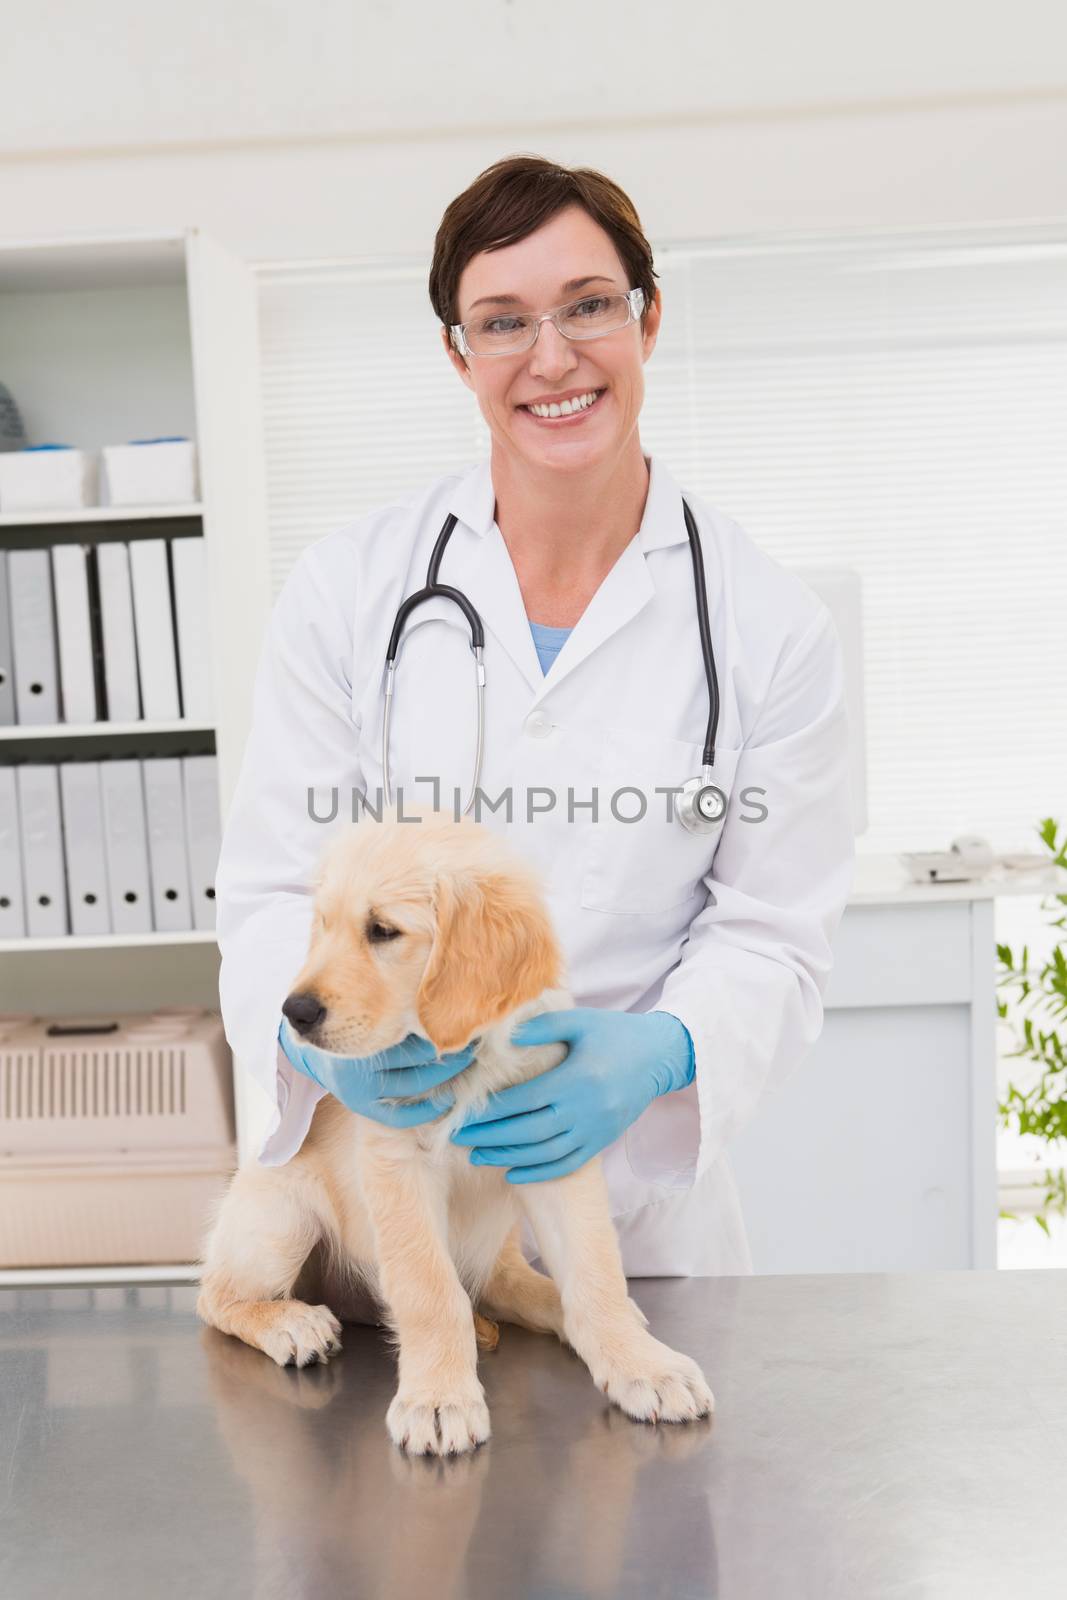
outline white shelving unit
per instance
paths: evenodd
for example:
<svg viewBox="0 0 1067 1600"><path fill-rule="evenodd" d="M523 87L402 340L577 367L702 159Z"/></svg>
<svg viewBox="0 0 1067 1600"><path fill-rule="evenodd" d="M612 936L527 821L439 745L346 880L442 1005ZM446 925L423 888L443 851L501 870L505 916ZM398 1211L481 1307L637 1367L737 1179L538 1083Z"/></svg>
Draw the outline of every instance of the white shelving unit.
<svg viewBox="0 0 1067 1600"><path fill-rule="evenodd" d="M51 938L0 939L0 953L7 954L46 951L64 953L77 950L150 948L196 944L217 945L214 933L204 930L193 930L129 935L73 935Z"/></svg>
<svg viewBox="0 0 1067 1600"><path fill-rule="evenodd" d="M215 754L218 760L220 815L225 816L237 777L250 714L254 673L270 601L255 277L246 265L197 228L0 240L0 321L4 328L0 376L17 401L32 443L63 442L92 450L137 437L184 434L197 442L201 499L191 504L0 513L0 547L201 534L207 543L215 724L184 721L0 727L0 763L61 760L71 756ZM218 948L213 932L0 940L0 1010L71 1016L188 1005L218 1009ZM190 1272L189 1263L0 1270L0 1282L176 1281ZM244 1120L243 1085L235 1079L238 1144Z"/></svg>
<svg viewBox="0 0 1067 1600"><path fill-rule="evenodd" d="M181 517L200 517L203 513L203 502L192 502L184 505L137 507L87 507L79 509L13 513L0 512L0 528L16 529L79 523L87 523L134 522Z"/></svg>
<svg viewBox="0 0 1067 1600"><path fill-rule="evenodd" d="M99 722L77 725L51 724L35 726L0 727L0 742L22 742L28 739L47 739L101 736L115 737L128 734L144 735L162 733L201 733L214 731L214 724L201 724L179 719L172 722L150 721L128 722Z"/></svg>

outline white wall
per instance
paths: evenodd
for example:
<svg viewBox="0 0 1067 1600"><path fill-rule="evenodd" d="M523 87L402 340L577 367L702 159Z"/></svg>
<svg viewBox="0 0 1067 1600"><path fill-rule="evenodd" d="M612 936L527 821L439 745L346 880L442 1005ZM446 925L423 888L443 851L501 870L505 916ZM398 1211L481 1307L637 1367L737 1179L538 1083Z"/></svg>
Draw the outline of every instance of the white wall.
<svg viewBox="0 0 1067 1600"><path fill-rule="evenodd" d="M356 253L429 252L443 206L483 167L508 152L534 151L565 163L599 165L631 192L652 241L785 229L1054 218L1067 210L1067 11L1058 0L903 0L877 5L861 0L674 0L652 6L632 0L461 0L445 8L371 0L225 0L191 0L179 10L132 0L38 0L30 9L12 7L0 59L0 235L6 238L127 226L200 224L251 261Z"/></svg>

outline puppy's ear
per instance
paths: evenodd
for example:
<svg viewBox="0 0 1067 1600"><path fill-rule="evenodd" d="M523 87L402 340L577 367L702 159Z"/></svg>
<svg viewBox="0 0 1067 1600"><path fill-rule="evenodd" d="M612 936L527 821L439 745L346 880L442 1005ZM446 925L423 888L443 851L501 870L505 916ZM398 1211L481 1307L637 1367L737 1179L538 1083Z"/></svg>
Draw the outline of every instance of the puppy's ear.
<svg viewBox="0 0 1067 1600"><path fill-rule="evenodd" d="M434 941L416 999L416 1008L423 1030L440 1052L462 1048L479 1029L501 1019L526 1001L559 984L563 959L550 919L537 893L513 877L495 874L441 876L435 891L436 923Z"/></svg>

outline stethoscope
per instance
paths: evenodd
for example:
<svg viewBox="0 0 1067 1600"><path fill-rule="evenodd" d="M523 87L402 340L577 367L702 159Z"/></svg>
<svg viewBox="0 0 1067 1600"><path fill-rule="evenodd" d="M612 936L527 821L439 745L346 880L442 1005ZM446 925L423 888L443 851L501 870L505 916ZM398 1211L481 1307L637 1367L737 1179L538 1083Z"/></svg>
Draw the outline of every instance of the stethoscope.
<svg viewBox="0 0 1067 1600"><path fill-rule="evenodd" d="M386 804L392 805L388 760L389 731L396 663L403 627L411 612L427 600L438 597L452 600L463 612L470 628L471 648L475 661L477 712L477 738L474 771L470 794L462 814L466 814L474 801L481 769L484 737L484 695L486 680L484 661L484 628L477 610L461 590L438 582L440 563L457 518L449 513L438 536L428 565L426 586L405 599L397 612L387 649L381 757ZM712 781L719 706L719 692L708 615L702 551L695 521L683 496L682 501L692 556L699 633L709 696L709 715L701 775L688 779L676 799L675 812L688 832L710 833L726 813L726 796Z"/></svg>

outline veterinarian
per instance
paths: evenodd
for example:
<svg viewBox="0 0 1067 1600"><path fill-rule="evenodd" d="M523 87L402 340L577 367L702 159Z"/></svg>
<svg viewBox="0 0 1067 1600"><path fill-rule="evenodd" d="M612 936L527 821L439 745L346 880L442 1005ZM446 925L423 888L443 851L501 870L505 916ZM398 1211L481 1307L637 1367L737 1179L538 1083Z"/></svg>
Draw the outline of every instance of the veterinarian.
<svg viewBox="0 0 1067 1600"><path fill-rule="evenodd" d="M476 780L490 803L467 813L508 833L540 872L565 955L576 1008L533 1018L514 1035L519 1042L565 1041L569 1052L557 1069L494 1095L484 1116L455 1136L478 1160L502 1166L513 1184L552 1180L600 1153L628 1275L729 1275L753 1270L727 1148L764 1096L796 1068L820 1033L833 936L849 896L854 850L842 653L829 610L803 582L762 552L733 520L675 481L663 456L644 454L639 435L645 364L654 352L663 308L647 242L630 199L606 176L521 155L493 165L447 207L436 238L429 287L446 358L475 398L492 437L489 457L362 516L303 550L273 608L257 678L252 725L223 841L216 882L223 1015L230 1044L275 1107L259 1161L282 1164L302 1146L317 1100L329 1090L362 1114L396 1123L385 1096L427 1094L458 1071L414 1035L369 1067L337 1060L317 1077L282 1026L281 1007L309 946L312 871L332 829L351 825L360 795L461 812ZM710 687L686 507L700 538L717 693L711 804L699 828L684 826L676 808L688 781L706 773ZM435 594L407 614L392 671L384 670L394 621L403 602L422 588L447 525L437 580L467 600ZM441 1114L426 1098L402 1111L406 1126ZM476 657L471 606L485 636ZM536 1262L536 1242L525 1224L524 1250ZM388 786L382 760L388 702Z"/></svg>

